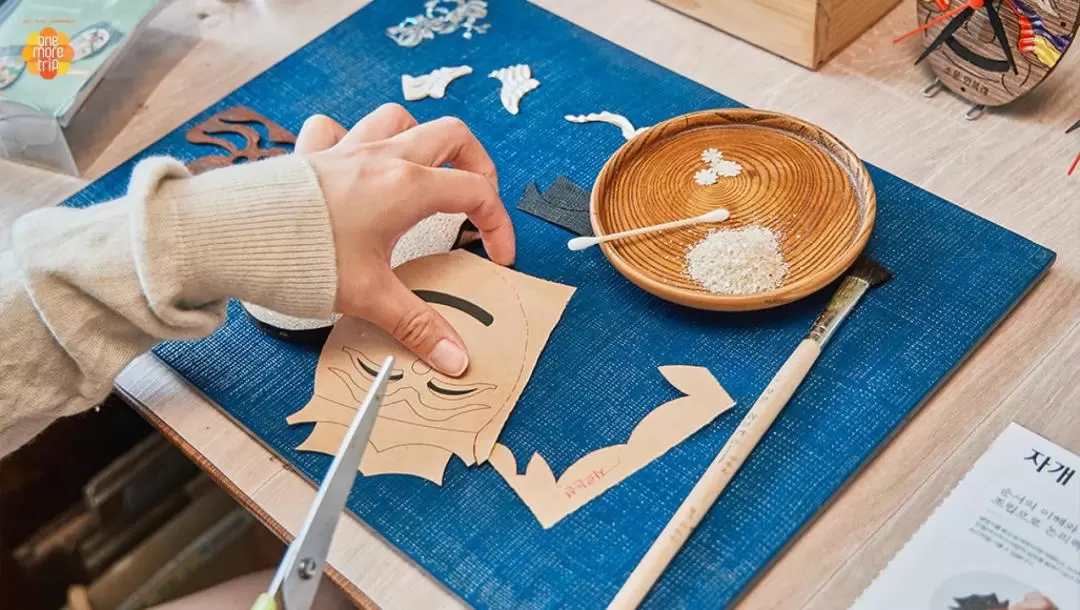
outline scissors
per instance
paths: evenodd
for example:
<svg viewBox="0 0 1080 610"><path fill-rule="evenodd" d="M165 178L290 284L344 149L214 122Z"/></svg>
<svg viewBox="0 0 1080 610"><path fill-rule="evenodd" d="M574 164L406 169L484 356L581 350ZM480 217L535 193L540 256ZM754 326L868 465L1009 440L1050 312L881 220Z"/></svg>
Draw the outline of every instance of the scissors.
<svg viewBox="0 0 1080 610"><path fill-rule="evenodd" d="M365 448L368 443L395 359L390 355L385 361L354 417L320 487L300 532L286 551L266 592L261 594L253 605L251 610L307 610L311 608L325 566L331 540L351 489Z"/></svg>

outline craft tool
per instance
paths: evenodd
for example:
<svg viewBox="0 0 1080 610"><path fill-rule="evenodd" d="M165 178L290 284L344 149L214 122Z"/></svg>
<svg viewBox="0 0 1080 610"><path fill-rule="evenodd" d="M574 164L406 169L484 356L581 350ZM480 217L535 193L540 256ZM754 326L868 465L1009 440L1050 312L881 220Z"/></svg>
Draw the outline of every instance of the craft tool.
<svg viewBox="0 0 1080 610"><path fill-rule="evenodd" d="M583 236L570 239L567 243L567 247L572 251L580 251L599 244L649 233L665 231L697 224L727 221L730 215L727 209L721 208L694 217L605 235L597 236Z"/></svg>
<svg viewBox="0 0 1080 610"><path fill-rule="evenodd" d="M660 534L609 605L609 609L626 609L638 606L742 465L799 386L836 330L867 291L888 281L892 273L874 261L862 257L849 271L823 312L814 323L809 333L776 374Z"/></svg>
<svg viewBox="0 0 1080 610"><path fill-rule="evenodd" d="M394 357L388 356L373 381L351 423L318 491L301 530L287 550L266 592L260 595L251 610L305 610L311 607L324 570L331 540L354 482L364 450L368 444L393 366Z"/></svg>

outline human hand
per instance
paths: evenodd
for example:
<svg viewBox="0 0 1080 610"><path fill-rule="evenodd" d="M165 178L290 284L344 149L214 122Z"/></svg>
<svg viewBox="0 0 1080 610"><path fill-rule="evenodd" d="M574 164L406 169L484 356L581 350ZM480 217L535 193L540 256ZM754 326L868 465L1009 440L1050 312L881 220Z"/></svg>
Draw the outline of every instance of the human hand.
<svg viewBox="0 0 1080 610"><path fill-rule="evenodd" d="M1009 606L1009 610L1057 610L1057 607L1046 597L1040 593L1036 592L1032 592L1025 595L1024 599L1016 603Z"/></svg>
<svg viewBox="0 0 1080 610"><path fill-rule="evenodd" d="M469 365L465 344L450 323L406 287L390 269L390 257L396 243L414 224L436 213L465 213L479 230L486 252L494 262L505 265L514 263L515 241L512 224L499 196L496 171L491 158L461 120L447 117L420 125L401 105L387 103L362 119L350 131L326 116L314 115L304 123L294 149L308 158L317 173L329 210L336 253L338 280L336 311L373 322L442 373L459 377Z"/></svg>

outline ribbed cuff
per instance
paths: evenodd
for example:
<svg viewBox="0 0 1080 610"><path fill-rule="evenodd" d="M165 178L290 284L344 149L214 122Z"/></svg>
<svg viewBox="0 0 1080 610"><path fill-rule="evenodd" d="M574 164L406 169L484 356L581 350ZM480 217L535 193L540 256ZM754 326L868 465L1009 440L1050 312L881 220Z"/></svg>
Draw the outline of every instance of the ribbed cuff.
<svg viewBox="0 0 1080 610"><path fill-rule="evenodd" d="M179 301L195 307L231 296L292 315L310 317L328 316L332 311L337 287L335 252L329 214L315 172L306 159L297 155L287 155L253 163L238 165L179 180L166 179L186 174L175 161L160 158L139 163L133 174L130 194L138 197L137 189L145 189L145 218L136 222L146 233L144 256L157 264L164 256L173 260L174 282L179 278Z"/></svg>

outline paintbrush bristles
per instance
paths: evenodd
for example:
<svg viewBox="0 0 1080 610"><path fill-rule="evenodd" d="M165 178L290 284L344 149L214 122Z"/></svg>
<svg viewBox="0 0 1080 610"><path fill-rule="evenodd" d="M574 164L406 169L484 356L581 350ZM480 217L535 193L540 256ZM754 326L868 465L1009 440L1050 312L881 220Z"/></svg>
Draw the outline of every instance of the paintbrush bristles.
<svg viewBox="0 0 1080 610"><path fill-rule="evenodd" d="M889 281L892 277L892 273L887 269L872 259L865 257L860 257L847 273L848 276L862 279L868 282L870 288L875 288Z"/></svg>

